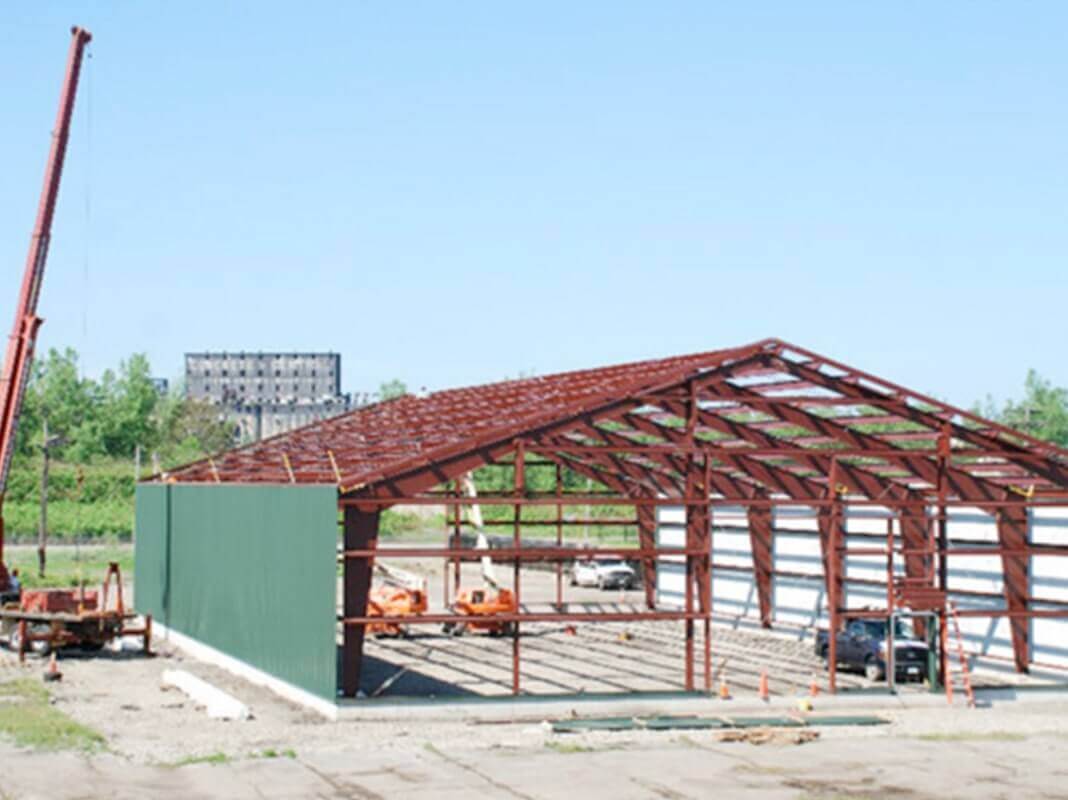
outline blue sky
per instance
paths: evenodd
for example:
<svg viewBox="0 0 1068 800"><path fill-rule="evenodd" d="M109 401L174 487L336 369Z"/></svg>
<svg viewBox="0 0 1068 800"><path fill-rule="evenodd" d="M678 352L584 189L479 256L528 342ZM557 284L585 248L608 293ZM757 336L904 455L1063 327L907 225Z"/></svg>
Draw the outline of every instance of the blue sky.
<svg viewBox="0 0 1068 800"><path fill-rule="evenodd" d="M1068 233L1068 53L1062 45L1068 10L1063 3L335 3L49 3L8 4L0 15L0 297L0 324L8 324L31 230L71 23L85 24L96 37L78 105L42 298L40 347L74 345L92 374L136 350L148 353L158 374L177 376L186 350L336 350L342 353L345 389L367 390L392 377L433 388L703 350L776 335L958 404L1019 393L1029 366L1064 386Z"/></svg>

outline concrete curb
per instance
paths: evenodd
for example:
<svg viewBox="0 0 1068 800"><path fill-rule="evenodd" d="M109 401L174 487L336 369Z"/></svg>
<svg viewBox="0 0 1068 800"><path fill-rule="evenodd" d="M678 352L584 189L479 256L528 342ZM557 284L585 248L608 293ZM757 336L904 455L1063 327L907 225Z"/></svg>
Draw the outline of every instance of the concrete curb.
<svg viewBox="0 0 1068 800"><path fill-rule="evenodd" d="M656 696L652 697L630 696L585 698L581 696L538 699L534 697L450 701L446 700L379 701L369 700L342 701L338 705L337 720L384 721L406 720L486 722L535 722L544 719L573 717L648 716L679 714L710 716L729 714L785 714L798 712L798 702L808 695L774 696L767 703L751 697L727 701L701 695L682 695L675 697ZM811 700L814 712L845 711L887 712L926 708L948 708L944 694L923 693L887 694L881 692L833 695L822 694ZM976 699L980 707L1008 703L1068 703L1068 689L1021 689L1009 688L975 689ZM959 699L953 707L963 707Z"/></svg>

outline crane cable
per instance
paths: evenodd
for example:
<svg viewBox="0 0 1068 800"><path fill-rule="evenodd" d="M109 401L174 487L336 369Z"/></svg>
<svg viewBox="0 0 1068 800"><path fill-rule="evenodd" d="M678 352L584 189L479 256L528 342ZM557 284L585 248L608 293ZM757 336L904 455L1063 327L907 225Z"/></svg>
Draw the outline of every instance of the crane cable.
<svg viewBox="0 0 1068 800"><path fill-rule="evenodd" d="M77 363L80 380L86 379L85 360L88 350L88 304L90 277L92 170L93 69L92 44L88 44L85 56L85 82L86 86L85 113L85 139L83 252L82 267L81 316L81 353ZM80 547L82 532L82 506L84 482L84 466L79 464L76 471L75 524L74 538L77 585L84 591L85 582Z"/></svg>
<svg viewBox="0 0 1068 800"><path fill-rule="evenodd" d="M91 43L86 52L85 154L84 209L84 228L82 280L83 284L82 299L82 343L84 349L88 343L88 298L90 281L91 217L93 150L92 143L93 101L93 56Z"/></svg>

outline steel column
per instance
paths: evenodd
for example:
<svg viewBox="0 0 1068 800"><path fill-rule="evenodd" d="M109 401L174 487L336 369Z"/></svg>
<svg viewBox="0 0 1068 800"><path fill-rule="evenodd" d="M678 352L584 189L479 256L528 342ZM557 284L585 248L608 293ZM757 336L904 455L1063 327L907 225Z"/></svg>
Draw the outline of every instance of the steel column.
<svg viewBox="0 0 1068 800"><path fill-rule="evenodd" d="M563 562L557 562L555 566L555 579L556 601L555 608L558 612L563 610ZM562 545L563 517L563 505L558 502L556 506L556 545L559 549ZM558 498L562 497L562 467L558 461L555 465L555 491Z"/></svg>
<svg viewBox="0 0 1068 800"><path fill-rule="evenodd" d="M636 506L639 538L639 547L643 550L653 550L656 546L656 509L652 506ZM657 571L656 560L650 557L643 557L642 562L642 576L647 607L651 609L655 608Z"/></svg>
<svg viewBox="0 0 1068 800"><path fill-rule="evenodd" d="M747 510L747 521L752 554L754 577L759 603L762 627L770 628L772 624L772 597L773 547L772 508L749 506Z"/></svg>
<svg viewBox="0 0 1068 800"><path fill-rule="evenodd" d="M1001 556L1003 571L1003 581L1006 607L1009 613L1015 666L1018 672L1025 673L1029 671L1030 655L1030 639L1029 622L1027 618L1030 568L1030 557L1026 555L1003 555ZM1007 504L995 515L1000 546L1017 553L1026 552L1029 545L1027 509L1017 505Z"/></svg>
<svg viewBox="0 0 1068 800"><path fill-rule="evenodd" d="M519 441L515 451L514 470L514 492L516 501L514 507L513 547L518 551L521 547L521 514L523 494L525 489L525 455L523 442ZM520 694L520 622L517 620L512 623L513 672L512 679L512 690L515 695ZM514 562L513 573L513 588L517 609L521 607L520 585L521 581L521 560L517 557Z"/></svg>
<svg viewBox="0 0 1068 800"><path fill-rule="evenodd" d="M343 570L343 606L345 619L366 616L373 568L373 557L355 559L345 559ZM344 507L343 526L344 546L346 550L373 550L377 544L380 514L378 510L366 511L354 506ZM345 625L343 633L342 672L342 695L353 698L359 690L365 625Z"/></svg>
<svg viewBox="0 0 1068 800"><path fill-rule="evenodd" d="M837 476L839 471L836 458L831 464L828 488L832 505L828 508L820 508L818 520L821 540L824 551L824 568L829 620L828 653L829 689L832 694L837 693L837 645L842 585L841 581L840 526L840 515Z"/></svg>

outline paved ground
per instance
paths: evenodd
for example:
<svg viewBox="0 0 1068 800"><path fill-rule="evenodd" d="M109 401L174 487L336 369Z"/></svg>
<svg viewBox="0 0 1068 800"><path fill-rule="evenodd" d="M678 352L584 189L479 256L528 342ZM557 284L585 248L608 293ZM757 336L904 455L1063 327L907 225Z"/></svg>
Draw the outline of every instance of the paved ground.
<svg viewBox="0 0 1068 800"><path fill-rule="evenodd" d="M88 758L69 754L28 754L0 748L6 798L300 798L612 798L784 798L812 800L819 798L1068 798L1068 768L1062 763L1068 740L1064 702L1053 708L1036 705L1005 710L896 712L893 725L877 729L828 729L819 740L802 745L723 743L713 733L610 733L554 736L539 724L481 726L439 723L333 725L331 740L303 744L303 731L295 730L286 738L298 748L294 758L237 758L229 763L162 766L133 762L119 753Z"/></svg>

